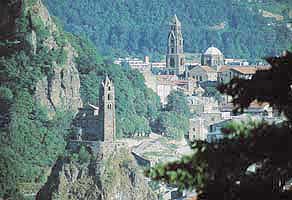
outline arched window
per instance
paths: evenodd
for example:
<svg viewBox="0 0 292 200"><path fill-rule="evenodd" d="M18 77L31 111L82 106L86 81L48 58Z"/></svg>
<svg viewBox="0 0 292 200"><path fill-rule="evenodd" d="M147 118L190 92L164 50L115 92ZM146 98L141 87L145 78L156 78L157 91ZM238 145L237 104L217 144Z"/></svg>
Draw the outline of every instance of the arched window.
<svg viewBox="0 0 292 200"><path fill-rule="evenodd" d="M112 109L112 104L108 104L108 109Z"/></svg>
<svg viewBox="0 0 292 200"><path fill-rule="evenodd" d="M174 58L170 58L170 67L175 67L175 63Z"/></svg>
<svg viewBox="0 0 292 200"><path fill-rule="evenodd" d="M180 65L184 65L183 58L181 58L180 63Z"/></svg>
<svg viewBox="0 0 292 200"><path fill-rule="evenodd" d="M111 87L109 85L108 90L109 91L111 91Z"/></svg>
<svg viewBox="0 0 292 200"><path fill-rule="evenodd" d="M112 98L111 94L108 94L108 100L112 100Z"/></svg>
<svg viewBox="0 0 292 200"><path fill-rule="evenodd" d="M174 48L172 46L171 48L171 52L173 55L174 52Z"/></svg>
<svg viewBox="0 0 292 200"><path fill-rule="evenodd" d="M170 41L171 46L174 46L174 38L175 37L171 36Z"/></svg>

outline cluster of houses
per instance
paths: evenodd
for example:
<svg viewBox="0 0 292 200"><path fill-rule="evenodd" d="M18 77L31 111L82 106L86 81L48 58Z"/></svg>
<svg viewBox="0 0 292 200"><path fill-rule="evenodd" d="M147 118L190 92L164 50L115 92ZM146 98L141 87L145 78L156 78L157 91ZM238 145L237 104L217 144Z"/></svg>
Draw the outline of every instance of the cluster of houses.
<svg viewBox="0 0 292 200"><path fill-rule="evenodd" d="M190 127L188 136L190 140L205 140L212 141L222 137L220 129L232 120L246 120L247 117L258 118L263 118L270 119L274 117L272 108L267 104L259 104L255 102L240 116L234 116L232 113L233 107L230 102L231 98L227 96L221 96L220 100L213 97L207 97L205 94L206 87L211 87L215 88L216 84L227 83L235 77L246 79L251 79L257 70L265 70L270 68L262 63L254 65L249 65L249 62L245 59L225 58L223 53L217 48L213 46L210 47L202 54L183 53L183 39L181 31L181 23L175 15L170 23L170 31L168 35L168 42L166 56L166 60L151 62L149 57L145 56L144 60L130 57L116 59L114 63L122 66L126 66L140 71L144 76L146 85L158 94L164 106L167 102L167 97L171 91L176 90L182 91L187 95L190 109L193 116L190 120Z"/></svg>

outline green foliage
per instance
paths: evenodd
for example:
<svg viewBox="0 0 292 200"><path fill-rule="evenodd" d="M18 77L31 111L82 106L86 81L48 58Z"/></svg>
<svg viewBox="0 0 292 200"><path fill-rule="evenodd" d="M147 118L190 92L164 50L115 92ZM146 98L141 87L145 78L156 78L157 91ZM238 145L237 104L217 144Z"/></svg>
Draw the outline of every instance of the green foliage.
<svg viewBox="0 0 292 200"><path fill-rule="evenodd" d="M1 86L0 89L0 99L7 102L11 102L13 98L13 94L11 90L9 88Z"/></svg>
<svg viewBox="0 0 292 200"><path fill-rule="evenodd" d="M224 126L221 130L224 134L229 136L230 137L248 137L252 129L256 128L257 127L263 123L263 122L257 120L249 119L245 121L231 121Z"/></svg>
<svg viewBox="0 0 292 200"><path fill-rule="evenodd" d="M215 199L236 200L265 199L273 200L278 199L288 200L292 197L291 192L283 191L283 186L292 176L292 168L291 157L292 149L290 143L292 142L291 127L292 116L291 101L291 81L292 53L289 53L285 56L266 59L272 66L271 70L257 71L253 78L249 80L235 78L229 83L219 87L220 91L232 96L234 105L238 111L248 107L252 101L267 102L286 116L286 121L276 124L269 124L265 122L243 122L230 123L222 131L230 137L226 137L218 141L211 143L204 141L195 141L191 146L194 151L193 155L184 157L180 160L171 163L158 165L146 171L146 175L156 180L160 180L177 185L180 189L189 188L196 188L199 199L206 199L211 200ZM249 167L255 164L257 165L256 170L252 172L248 171Z"/></svg>
<svg viewBox="0 0 292 200"><path fill-rule="evenodd" d="M220 93L217 89L218 88L214 87L210 86L211 87L204 87L205 93L204 92L203 96L209 97L213 97L216 99L214 100L221 101L222 99L222 97Z"/></svg>
<svg viewBox="0 0 292 200"><path fill-rule="evenodd" d="M89 152L88 152L84 146L83 145L80 149L78 154L79 160L81 164L86 163L90 160L91 156Z"/></svg>
<svg viewBox="0 0 292 200"><path fill-rule="evenodd" d="M227 57L235 57L256 58L263 57L267 55L277 55L291 44L291 37L285 23L289 17L287 13L291 7L291 3L277 0L256 2L254 1L220 0L190 1L151 0L145 1L140 0L130 1L121 1L117 2L113 0L103 1L74 1L73 5L70 0L61 1L61 3L57 0L46 0L45 2L52 13L57 16L63 21L66 30L79 35L85 34L89 37L103 54L122 55L131 54L150 55L154 58L161 54L165 54L165 50L169 28L168 24L172 16L176 14L182 23L182 27L185 51L190 52L202 52L210 46L213 45L220 48ZM269 11L285 16L284 21L278 21L274 18L263 17L259 11L260 9Z"/></svg>
<svg viewBox="0 0 292 200"><path fill-rule="evenodd" d="M180 114L184 115L187 117L191 116L190 115L190 110L188 104L186 95L183 92L179 91L170 91L172 92L168 95L167 100L166 110L169 111L173 111Z"/></svg>
<svg viewBox="0 0 292 200"><path fill-rule="evenodd" d="M71 35L69 37L71 42L78 53L78 57L76 60L80 74L81 84L81 96L84 102L88 102L92 104L98 105L100 84L107 73L114 82L115 88L117 135L119 137L129 137L138 134L149 134L151 130L150 125L156 118L160 109L160 101L158 96L151 90L147 88L144 82L144 78L142 74L136 70L134 70L127 68L123 68L120 66L111 64L101 58L101 57L96 51L93 45L87 40Z"/></svg>
<svg viewBox="0 0 292 200"><path fill-rule="evenodd" d="M179 140L183 138L187 133L188 132L189 124L190 110L188 106L187 99L185 94L179 91L173 91L168 95L167 99L167 103L164 111L160 112L157 119L154 124L154 130L170 138Z"/></svg>
<svg viewBox="0 0 292 200"><path fill-rule="evenodd" d="M186 116L173 111L161 112L157 120L157 128L160 133L170 138L175 139L182 139L187 132L188 132L189 124L189 120Z"/></svg>
<svg viewBox="0 0 292 200"><path fill-rule="evenodd" d="M49 50L42 42L48 37L49 32L40 17L28 12L23 6L22 15L16 21L16 25L25 37L31 35L31 28L36 31L37 39L36 53L32 54L30 50L32 44L28 43L22 43L23 47L14 49L4 56L0 56L0 103L1 107L0 112L1 117L4 116L3 127L1 127L0 144L0 158L1 162L0 167L1 178L0 185L0 198L5 198L20 199L19 194L19 186L23 183L34 183L39 184L43 183L46 179L45 175L47 170L55 161L58 156L64 151L65 145L65 139L73 116L70 112L59 110L54 115L49 117L47 109L35 102L34 95L36 84L39 80L46 76L50 77L54 73L53 62L55 61L59 64L64 63L66 55L61 47ZM27 1L25 5L30 7L36 1ZM31 17L33 27L29 27L29 17ZM22 37L19 42L23 42Z"/></svg>

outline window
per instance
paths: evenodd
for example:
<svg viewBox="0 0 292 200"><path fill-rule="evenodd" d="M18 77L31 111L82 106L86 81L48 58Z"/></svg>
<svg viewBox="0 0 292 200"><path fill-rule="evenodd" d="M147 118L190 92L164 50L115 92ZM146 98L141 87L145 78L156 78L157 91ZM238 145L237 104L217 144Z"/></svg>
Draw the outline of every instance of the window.
<svg viewBox="0 0 292 200"><path fill-rule="evenodd" d="M180 63L180 65L184 65L183 58L181 58Z"/></svg>
<svg viewBox="0 0 292 200"><path fill-rule="evenodd" d="M108 94L108 100L112 100L112 98L111 94Z"/></svg>
<svg viewBox="0 0 292 200"><path fill-rule="evenodd" d="M170 58L170 67L175 67L175 63L174 58Z"/></svg>
<svg viewBox="0 0 292 200"><path fill-rule="evenodd" d="M171 51L172 55L174 52L174 48L172 46Z"/></svg>
<svg viewBox="0 0 292 200"><path fill-rule="evenodd" d="M108 90L109 91L111 91L111 87L109 85Z"/></svg>
<svg viewBox="0 0 292 200"><path fill-rule="evenodd" d="M108 109L112 109L112 104L108 104Z"/></svg>

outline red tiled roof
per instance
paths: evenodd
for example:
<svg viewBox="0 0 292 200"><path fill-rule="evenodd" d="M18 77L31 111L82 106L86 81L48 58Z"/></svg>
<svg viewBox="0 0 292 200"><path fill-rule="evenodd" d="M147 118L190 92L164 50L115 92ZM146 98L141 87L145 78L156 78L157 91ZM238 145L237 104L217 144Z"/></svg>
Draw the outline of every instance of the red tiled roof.
<svg viewBox="0 0 292 200"><path fill-rule="evenodd" d="M208 66L201 66L201 68L207 72L211 73L213 73L211 72L216 73L216 70Z"/></svg>
<svg viewBox="0 0 292 200"><path fill-rule="evenodd" d="M267 70L271 68L270 66L227 66L225 65L220 68L218 72L223 72L230 69L238 72L242 74L256 74L254 73L258 70Z"/></svg>
<svg viewBox="0 0 292 200"><path fill-rule="evenodd" d="M231 67L224 65L222 66L221 66L218 72L220 73L225 71L231 68Z"/></svg>
<svg viewBox="0 0 292 200"><path fill-rule="evenodd" d="M257 68L249 66L241 66L237 67L234 67L230 69L238 72L242 74L255 74L257 70Z"/></svg>

